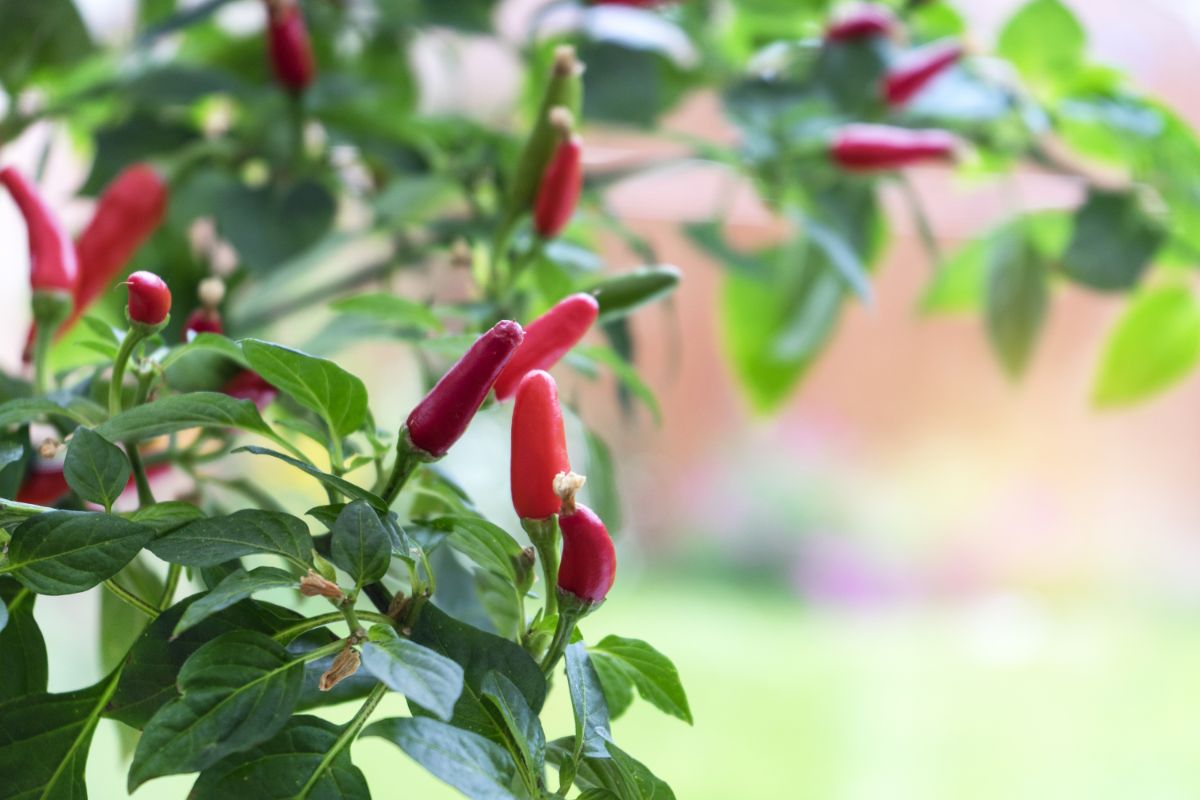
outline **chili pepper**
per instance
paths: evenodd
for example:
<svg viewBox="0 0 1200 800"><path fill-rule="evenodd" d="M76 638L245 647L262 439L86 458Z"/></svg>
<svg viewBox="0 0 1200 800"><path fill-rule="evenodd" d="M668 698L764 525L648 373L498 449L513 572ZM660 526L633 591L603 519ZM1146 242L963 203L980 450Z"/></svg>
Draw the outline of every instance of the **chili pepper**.
<svg viewBox="0 0 1200 800"><path fill-rule="evenodd" d="M877 36L890 37L897 32L898 22L890 9L877 5L862 5L832 21L825 33L825 41L840 42L853 41Z"/></svg>
<svg viewBox="0 0 1200 800"><path fill-rule="evenodd" d="M519 518L531 520L547 519L559 511L562 502L554 489L555 475L570 472L562 413L558 400L556 382L547 372L535 370L524 377L517 391L512 420L510 477L513 503Z"/></svg>
<svg viewBox="0 0 1200 800"><path fill-rule="evenodd" d="M0 171L0 182L7 188L24 219L27 229L31 271L30 276L31 288L36 292L45 292L73 294L78 280L78 269L75 249L59 223L33 185L14 167L7 167Z"/></svg>
<svg viewBox="0 0 1200 800"><path fill-rule="evenodd" d="M930 160L951 160L958 147L958 140L951 134L942 130L917 130L884 125L854 124L838 129L830 145L829 154L833 161L846 170L863 172L895 169Z"/></svg>
<svg viewBox="0 0 1200 800"><path fill-rule="evenodd" d="M61 467L56 467L49 469L34 469L27 473L19 488L15 499L19 502L45 506L52 506L68 494L70 490Z"/></svg>
<svg viewBox="0 0 1200 800"><path fill-rule="evenodd" d="M581 165L582 141L578 136L569 135L558 146L542 177L534 209L534 228L540 237L547 239L557 236L569 221L575 209L582 187L582 170Z"/></svg>
<svg viewBox="0 0 1200 800"><path fill-rule="evenodd" d="M219 313L213 309L201 307L194 310L189 316L186 322L184 332L184 341L189 341L195 335L202 333L211 333L220 334L224 333L222 321Z"/></svg>
<svg viewBox="0 0 1200 800"><path fill-rule="evenodd" d="M303 15L298 3L293 0L267 0L268 14L268 40L270 61L278 82L290 91L298 93L304 91L314 79L315 67L309 36Z"/></svg>
<svg viewBox="0 0 1200 800"><path fill-rule="evenodd" d="M597 318L599 307L597 300L591 294L579 293L566 297L526 327L524 341L495 382L496 398L502 401L512 396L526 374L532 371L550 368L581 339Z"/></svg>
<svg viewBox="0 0 1200 800"><path fill-rule="evenodd" d="M163 323L168 317L171 305L171 293L165 282L156 274L146 271L139 271L130 275L126 282L129 290L128 314L131 321L149 326L157 326Z"/></svg>
<svg viewBox="0 0 1200 800"><path fill-rule="evenodd" d="M447 372L411 412L406 422L407 434L412 444L432 458L441 458L462 435L504 368L524 340L524 332L517 322L505 320L498 323L480 337L462 357Z"/></svg>
<svg viewBox="0 0 1200 800"><path fill-rule="evenodd" d="M278 390L254 371L243 369L226 382L222 388L222 392L236 399L250 399L260 411L270 405L278 397Z"/></svg>
<svg viewBox="0 0 1200 800"><path fill-rule="evenodd" d="M894 107L906 104L935 78L960 59L964 52L962 45L955 41L933 43L913 52L898 66L890 70L884 77L884 96L888 104Z"/></svg>
<svg viewBox="0 0 1200 800"><path fill-rule="evenodd" d="M599 320L605 321L626 316L637 308L670 295L677 287L682 277L681 271L677 267L669 265L643 267L608 277L591 286L590 290L596 297L599 309Z"/></svg>
<svg viewBox="0 0 1200 800"><path fill-rule="evenodd" d="M562 552L557 579L558 590L568 592L589 603L598 604L604 600L614 581L616 566L615 552L612 540L605 526L596 513L583 504L576 503L569 514L564 504L563 512L559 517L559 525L562 535Z"/></svg>

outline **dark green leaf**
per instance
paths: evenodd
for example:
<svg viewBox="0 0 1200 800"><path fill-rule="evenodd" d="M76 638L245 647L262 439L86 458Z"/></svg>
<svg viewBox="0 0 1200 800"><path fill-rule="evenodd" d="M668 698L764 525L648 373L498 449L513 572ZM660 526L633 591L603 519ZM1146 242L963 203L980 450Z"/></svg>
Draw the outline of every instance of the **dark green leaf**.
<svg viewBox="0 0 1200 800"><path fill-rule="evenodd" d="M638 761L630 756L610 741L606 745L609 758L585 758L580 762L575 781L579 788L585 791L599 790L610 793L621 800L675 800L675 796L669 786ZM570 759L575 747L573 736L553 741L548 748L548 759L560 764ZM600 798L611 795L600 794Z"/></svg>
<svg viewBox="0 0 1200 800"><path fill-rule="evenodd" d="M353 577L358 587L377 580L386 574L391 562L391 542L377 511L364 500L355 500L344 508L338 516L331 530L330 559Z"/></svg>
<svg viewBox="0 0 1200 800"><path fill-rule="evenodd" d="M124 490L131 475L131 469L127 458L121 449L93 431L79 426L70 439L63 469L66 481L73 491L83 500L101 505L108 510Z"/></svg>
<svg viewBox="0 0 1200 800"><path fill-rule="evenodd" d="M232 631L205 644L189 657L178 674L181 696L161 707L149 721L138 744L129 775L130 792L152 777L203 770L232 754L269 740L286 724L296 706L303 683L303 663L270 637L251 631Z"/></svg>
<svg viewBox="0 0 1200 800"><path fill-rule="evenodd" d="M601 685L588 656L586 646L583 642L576 642L567 646L565 653L566 671L575 718L577 739L582 736L582 755L594 758L607 758L608 754L605 745L612 738L607 707Z"/></svg>
<svg viewBox="0 0 1200 800"><path fill-rule="evenodd" d="M640 695L661 710L691 724L693 720L686 695L674 664L665 656L644 641L610 635L591 648L591 658L594 665L611 659L613 666L627 674L637 688Z"/></svg>
<svg viewBox="0 0 1200 800"><path fill-rule="evenodd" d="M69 0L39 0L35 3L17 2L0 2L0 82L11 96L15 96L30 77L47 68L69 66L87 57L93 49L87 29L74 3Z"/></svg>
<svg viewBox="0 0 1200 800"><path fill-rule="evenodd" d="M241 340L242 349L250 366L271 384L326 420L333 436L345 436L358 430L366 420L367 394L362 381L331 361L319 358L279 345L255 339Z"/></svg>
<svg viewBox="0 0 1200 800"><path fill-rule="evenodd" d="M209 592L190 605L174 628L171 635L172 639L218 612L227 608L259 591L272 588L296 587L298 583L297 579L289 573L276 568L263 566L247 571L240 567L225 578Z"/></svg>
<svg viewBox="0 0 1200 800"><path fill-rule="evenodd" d="M45 643L33 614L35 595L28 589L7 578L0 578L0 604L6 605L7 622L0 630L0 703L16 698L46 692L48 677L48 663Z"/></svg>
<svg viewBox="0 0 1200 800"><path fill-rule="evenodd" d="M24 458L25 448L22 444L15 442L4 442L0 444L0 469L20 461Z"/></svg>
<svg viewBox="0 0 1200 800"><path fill-rule="evenodd" d="M369 630L369 640L362 646L362 666L391 689L402 694L443 720L449 720L453 715L455 705L462 693L464 672L458 663L427 648L398 636L391 626L376 624Z"/></svg>
<svg viewBox="0 0 1200 800"><path fill-rule="evenodd" d="M149 506L145 506L130 514L129 518L135 522L153 527L158 535L165 534L193 521L204 518L204 514L200 509L189 503L182 501L162 501Z"/></svg>
<svg viewBox="0 0 1200 800"><path fill-rule="evenodd" d="M257 455L264 455L274 457L291 465L317 479L327 486L347 496L365 501L381 513L386 513L388 509L387 504L375 494L354 484L349 481L322 471L298 459L271 449L257 446L246 446L236 449L232 452L247 452Z"/></svg>
<svg viewBox="0 0 1200 800"><path fill-rule="evenodd" d="M497 714L505 726L511 739L516 745L523 760L531 769L534 775L541 775L544 767L546 740L540 719L529 707L523 695L512 682L501 674L493 672L487 675L481 687L484 703Z"/></svg>
<svg viewBox="0 0 1200 800"><path fill-rule="evenodd" d="M250 187L240 183L227 183L220 188L213 208L220 234L234 246L246 265L257 271L271 270L318 243L332 225L336 209L335 199L325 187L316 181L304 180L289 186L269 185L258 187Z"/></svg>
<svg viewBox="0 0 1200 800"><path fill-rule="evenodd" d="M280 555L304 569L311 565L312 541L306 524L300 519L284 513L251 509L244 509L231 515L196 520L154 540L148 547L154 554L166 561L192 567L214 566L234 558L255 553L266 553Z"/></svg>
<svg viewBox="0 0 1200 800"><path fill-rule="evenodd" d="M108 514L83 512L51 511L29 519L15 529L9 547L7 567L18 580L38 593L52 595L71 594L89 589L114 575L131 560L154 535L154 529Z"/></svg>
<svg viewBox="0 0 1200 800"><path fill-rule="evenodd" d="M43 417L55 417L86 425L92 425L104 419L106 415L103 409L91 402L82 398L73 398L60 403L48 397L40 398L18 398L10 400L0 405L0 427L24 424L35 421Z"/></svg>
<svg viewBox="0 0 1200 800"><path fill-rule="evenodd" d="M1002 364L1011 375L1018 376L1024 371L1042 328L1048 303L1048 281L1045 262L1027 237L1018 231L1012 231L1008 235L1000 236L993 244L989 259L986 307L986 322L992 344Z"/></svg>
<svg viewBox="0 0 1200 800"><path fill-rule="evenodd" d="M1189 287L1168 285L1151 288L1134 296L1108 338L1093 393L1094 402L1102 406L1119 406L1147 398L1177 382L1193 371L1200 359L1200 304Z"/></svg>
<svg viewBox="0 0 1200 800"><path fill-rule="evenodd" d="M237 399L217 392L194 392L188 394L174 395L124 411L96 428L96 432L110 441L131 441L156 437L196 427L234 428L271 436L271 432L251 401Z"/></svg>
<svg viewBox="0 0 1200 800"><path fill-rule="evenodd" d="M360 770L350 762L350 741L341 739L341 728L325 720L310 716L297 716L290 719L281 731L271 739L243 752L233 754L203 771L188 796L189 800L229 800L240 797L264 800L371 800L369 788Z"/></svg>
<svg viewBox="0 0 1200 800"><path fill-rule="evenodd" d="M516 567L518 559L522 558L522 547L505 530L481 517L467 516L448 516L432 520L429 524L433 529L446 532L448 544L485 569L504 577L515 587L518 583Z"/></svg>
<svg viewBox="0 0 1200 800"><path fill-rule="evenodd" d="M366 728L364 735L380 736L392 742L431 773L474 800L515 800L508 788L515 776L515 766L506 750L482 736L430 718L396 718L377 721Z"/></svg>
<svg viewBox="0 0 1200 800"><path fill-rule="evenodd" d="M1099 290L1118 291L1129 289L1136 284L1165 238L1162 227L1148 216L1134 193L1112 193L1093 190L1075 216L1075 227L1063 259L1063 271L1074 281Z"/></svg>

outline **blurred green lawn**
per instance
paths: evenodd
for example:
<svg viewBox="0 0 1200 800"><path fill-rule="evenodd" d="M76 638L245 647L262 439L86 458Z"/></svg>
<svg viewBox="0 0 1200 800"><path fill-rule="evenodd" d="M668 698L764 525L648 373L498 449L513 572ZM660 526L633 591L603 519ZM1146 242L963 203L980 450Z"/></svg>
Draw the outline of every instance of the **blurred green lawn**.
<svg viewBox="0 0 1200 800"><path fill-rule="evenodd" d="M692 728L640 701L613 728L618 743L668 780L681 800L808 798L862 800L1109 798L1200 798L1200 621L1157 610L1089 606L1043 611L1012 600L935 613L882 611L841 614L808 611L789 597L744 587L672 580L654 585L626 586L585 627L590 640L612 632L646 639L677 661L697 720ZM453 798L459 796L418 770L392 744L368 738L355 746L354 758L367 774L376 800ZM124 796L112 723L105 722L88 770L94 798ZM187 777L152 781L135 794L139 798L183 798L192 778ZM571 731L569 704L559 684L546 717L549 737ZM402 702L388 701L382 713L404 713ZM351 716L348 706L328 714L338 722Z"/></svg>

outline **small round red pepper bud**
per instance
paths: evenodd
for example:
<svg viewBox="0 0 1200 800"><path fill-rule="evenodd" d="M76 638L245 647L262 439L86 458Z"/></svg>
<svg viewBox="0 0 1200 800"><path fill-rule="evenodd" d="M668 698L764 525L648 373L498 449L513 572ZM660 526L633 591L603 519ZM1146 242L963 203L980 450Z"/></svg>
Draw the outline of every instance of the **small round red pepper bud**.
<svg viewBox="0 0 1200 800"><path fill-rule="evenodd" d="M558 399L556 383L548 373L537 369L525 376L517 391L512 420L510 478L513 504L519 518L535 520L546 519L557 513L562 505L554 486L555 476L570 471L562 412Z"/></svg>
<svg viewBox="0 0 1200 800"><path fill-rule="evenodd" d="M575 503L571 512L564 511L559 517L559 526L562 533L562 552L558 574L557 586L560 591L569 593L590 604L598 604L604 600L614 582L616 567L616 558L614 546L606 527L594 511L582 504Z"/></svg>
<svg viewBox="0 0 1200 800"><path fill-rule="evenodd" d="M830 158L839 166L850 171L864 172L896 169L927 161L952 161L959 147L958 139L944 130L917 130L885 125L855 124L838 129L829 147Z"/></svg>
<svg viewBox="0 0 1200 800"><path fill-rule="evenodd" d="M78 280L78 268L75 248L56 218L36 189L18 170L11 166L0 170L0 181L7 189L17 206L26 224L30 259L30 284L34 292L64 293L73 296Z"/></svg>
<svg viewBox="0 0 1200 800"><path fill-rule="evenodd" d="M270 61L278 82L288 90L298 93L304 91L313 81L315 74L315 65L308 32L301 9L295 0L267 0L268 16L268 45Z"/></svg>
<svg viewBox="0 0 1200 800"><path fill-rule="evenodd" d="M825 37L826 41L837 42L853 41L877 36L888 37L898 32L899 24L891 10L883 6L871 4L865 4L854 8L840 15L832 21L826 30Z"/></svg>
<svg viewBox="0 0 1200 800"><path fill-rule="evenodd" d="M525 334L520 325L509 319L498 323L480 337L471 347L447 372L411 412L406 423L410 442L431 458L441 458L463 434L502 371L523 342Z"/></svg>
<svg viewBox="0 0 1200 800"><path fill-rule="evenodd" d="M52 506L68 494L70 489L65 479L64 472L60 466L46 469L33 469L27 473L19 488L15 499L19 502L43 506Z"/></svg>
<svg viewBox="0 0 1200 800"><path fill-rule="evenodd" d="M934 79L962 57L964 53L961 43L950 41L933 43L913 52L899 65L888 72L884 79L884 96L887 103L894 107L906 104Z"/></svg>
<svg viewBox="0 0 1200 800"><path fill-rule="evenodd" d="M278 390L256 372L244 369L240 371L227 381L222 388L222 392L233 398L251 400L260 412L273 402L278 397Z"/></svg>
<svg viewBox="0 0 1200 800"><path fill-rule="evenodd" d="M200 333L208 333L223 334L223 325L219 312L213 309L202 307L194 310L189 316L185 324L184 335L184 342L189 341Z"/></svg>
<svg viewBox="0 0 1200 800"><path fill-rule="evenodd" d="M579 293L566 297L528 325L525 329L525 340L495 382L496 398L502 401L511 397L526 374L534 370L548 369L556 363L585 335L597 318L599 311L599 304L595 297L586 293Z"/></svg>
<svg viewBox="0 0 1200 800"><path fill-rule="evenodd" d="M535 202L533 219L535 231L541 238L548 239L557 236L567 224L573 214L581 192L583 182L582 167L582 141L577 135L569 134L558 146L543 174Z"/></svg>
<svg viewBox="0 0 1200 800"><path fill-rule="evenodd" d="M160 326L168 317L171 305L171 293L165 282L156 274L146 271L139 271L130 275L126 282L129 290L129 297L127 309L130 321L150 326Z"/></svg>

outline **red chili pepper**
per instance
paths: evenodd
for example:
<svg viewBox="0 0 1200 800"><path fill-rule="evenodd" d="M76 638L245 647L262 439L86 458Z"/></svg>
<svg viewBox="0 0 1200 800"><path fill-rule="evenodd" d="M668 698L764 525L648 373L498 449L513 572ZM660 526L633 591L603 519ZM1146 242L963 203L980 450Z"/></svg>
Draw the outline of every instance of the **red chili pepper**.
<svg viewBox="0 0 1200 800"><path fill-rule="evenodd" d="M168 316L171 305L171 293L165 282L156 274L146 271L139 271L130 275L126 282L129 290L128 311L130 319L134 322L152 326L160 325Z"/></svg>
<svg viewBox="0 0 1200 800"><path fill-rule="evenodd" d="M441 458L462 435L505 366L524 340L524 332L517 322L505 320L498 323L480 337L471 347L447 372L411 412L407 420L407 434L412 444L434 458Z"/></svg>
<svg viewBox="0 0 1200 800"><path fill-rule="evenodd" d="M562 535L562 551L557 580L558 588L590 603L598 603L604 600L615 580L616 560L614 545L603 522L591 509L576 502L573 512L560 514L558 521Z"/></svg>
<svg viewBox="0 0 1200 800"><path fill-rule="evenodd" d="M49 469L34 469L27 473L19 488L15 499L19 502L51 507L69 493L70 489L65 479L63 471L59 466Z"/></svg>
<svg viewBox="0 0 1200 800"><path fill-rule="evenodd" d="M833 20L826 31L825 37L826 41L845 42L879 36L891 36L898 31L898 23L893 13L886 7L875 5L863 5Z"/></svg>
<svg viewBox="0 0 1200 800"><path fill-rule="evenodd" d="M591 294L579 293L565 298L525 327L525 340L495 383L496 398L502 401L511 397L526 374L532 371L550 368L582 338L597 318L599 311L599 303Z"/></svg>
<svg viewBox="0 0 1200 800"><path fill-rule="evenodd" d="M194 310L187 319L184 330L184 338L185 342L191 339L193 334L207 333L224 334L222 321L219 313L212 309L201 307Z"/></svg>
<svg viewBox="0 0 1200 800"><path fill-rule="evenodd" d="M241 370L230 379L222 388L222 392L236 399L250 399L261 412L278 397L278 390L264 379L257 373L251 370Z"/></svg>
<svg viewBox="0 0 1200 800"><path fill-rule="evenodd" d="M281 85L293 92L301 92L312 83L315 73L315 64L305 20L296 0L267 0L268 12L268 40L270 61L277 79Z"/></svg>
<svg viewBox="0 0 1200 800"><path fill-rule="evenodd" d="M940 130L917 130L884 125L854 124L838 129L830 146L830 155L834 162L846 170L863 172L896 169L924 161L952 159L958 147L958 140L950 133Z"/></svg>
<svg viewBox="0 0 1200 800"><path fill-rule="evenodd" d="M556 237L569 221L575 209L581 192L583 180L581 164L582 150L582 140L577 136L571 135L559 144L542 177L534 209L534 227L539 236L546 239Z"/></svg>
<svg viewBox="0 0 1200 800"><path fill-rule="evenodd" d="M561 500L554 490L554 477L570 471L562 413L558 400L555 380L547 373L538 369L524 377L517 391L512 420L510 480L514 508L521 519L545 519L557 513L561 506Z"/></svg>
<svg viewBox="0 0 1200 800"><path fill-rule="evenodd" d="M45 291L74 293L78 278L78 270L75 249L59 223L33 185L13 167L7 167L0 171L0 181L9 191L26 223L31 267L30 280L33 291Z"/></svg>
<svg viewBox="0 0 1200 800"><path fill-rule="evenodd" d="M903 63L889 71L884 77L884 96L889 106L899 106L907 103L936 77L961 58L964 52L961 44L957 42L936 42L911 53Z"/></svg>

